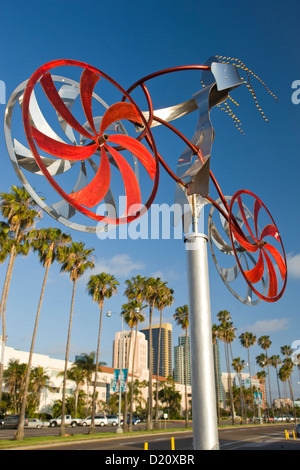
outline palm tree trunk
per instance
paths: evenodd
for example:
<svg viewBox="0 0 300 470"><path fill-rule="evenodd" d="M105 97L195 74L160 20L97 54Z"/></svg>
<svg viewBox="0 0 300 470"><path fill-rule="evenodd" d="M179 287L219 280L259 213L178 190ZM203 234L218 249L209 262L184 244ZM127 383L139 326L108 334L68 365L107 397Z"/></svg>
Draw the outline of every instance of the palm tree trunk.
<svg viewBox="0 0 300 470"><path fill-rule="evenodd" d="M269 391L270 403L271 408L272 412L273 419L273 423L275 423L274 416L274 412L272 400L271 389L270 375L269 364L269 360L267 355L266 353L267 360L268 376Z"/></svg>
<svg viewBox="0 0 300 470"><path fill-rule="evenodd" d="M131 422L129 418L129 423L127 423L128 405L128 389L127 386L124 395L124 404L123 423L123 431L126 432L129 430L132 430L132 427L130 426ZM130 339L127 355L126 361L127 375L129 378L129 362L130 354L132 339L132 334L133 328L131 328ZM124 337L123 340L124 342ZM123 364L122 367L123 369ZM127 378L127 379L128 382L128 378Z"/></svg>
<svg viewBox="0 0 300 470"><path fill-rule="evenodd" d="M0 404L1 402L3 385L4 357L5 353L6 337L6 306L13 268L16 257L15 247L13 247L9 260L7 268L5 280L2 295L0 309L0 318L2 316L2 347L0 367Z"/></svg>
<svg viewBox="0 0 300 470"><path fill-rule="evenodd" d="M231 375L230 368L229 351L228 344L229 343L225 342L225 354L227 367L228 379L228 390L230 399L230 403L232 418L232 425L234 425L234 414L233 395L232 390Z"/></svg>
<svg viewBox="0 0 300 470"><path fill-rule="evenodd" d="M186 413L185 426L187 429L188 425L188 403L187 384L187 380L188 374L187 376L188 368L188 347L187 342L188 334L188 330L186 327L185 338L185 403Z"/></svg>
<svg viewBox="0 0 300 470"><path fill-rule="evenodd" d="M162 318L162 314L163 310L161 308L160 317L159 335L158 342L158 349L157 366L156 385L156 396L155 401L156 399L155 406L155 429L158 429L158 398L159 378L160 359L161 341L161 332Z"/></svg>
<svg viewBox="0 0 300 470"><path fill-rule="evenodd" d="M24 393L22 401L18 426L17 431L14 438L16 440L24 440L24 425L26 406L28 390L32 360L33 353L36 336L39 318L43 299L48 274L50 267L50 263L46 268L42 287L38 307L35 322L31 345L27 367L26 374L24 389Z"/></svg>
<svg viewBox="0 0 300 470"><path fill-rule="evenodd" d="M152 413L153 407L152 386L153 365L152 344L152 320L153 310L154 306L152 305L150 306L149 321L149 376L148 397L148 406L147 427L147 431L152 430Z"/></svg>
<svg viewBox="0 0 300 470"><path fill-rule="evenodd" d="M290 377L289 375L288 380L290 391L291 398L293 410L293 415L296 423L296 415L294 399L293 388L292 389L291 375Z"/></svg>
<svg viewBox="0 0 300 470"><path fill-rule="evenodd" d="M65 365L63 382L62 403L62 418L61 423L60 434L62 437L65 433L65 402L66 388L67 374L68 364L68 360L70 341L71 330L73 315L74 302L76 285L77 280L75 278L73 281L73 286L71 304L70 313L69 324L67 340L65 356Z"/></svg>
<svg viewBox="0 0 300 470"><path fill-rule="evenodd" d="M96 393L97 379L98 369L99 359L100 343L102 326L103 308L103 302L99 303L100 307L100 316L99 327L98 338L96 356L95 372L94 383L93 393L92 404L92 414L91 425L89 431L90 434L96 432L95 425L95 419L96 397Z"/></svg>
<svg viewBox="0 0 300 470"><path fill-rule="evenodd" d="M251 371L250 360L250 354L249 347L247 347L248 359L248 365L250 381L250 387L252 400L253 416L254 421L255 419L255 408L254 397L252 381ZM259 402L258 405L259 407Z"/></svg>
<svg viewBox="0 0 300 470"><path fill-rule="evenodd" d="M132 431L132 414L129 418L129 423L127 423L128 405L128 388L127 386L124 395L124 409L123 424L123 428L124 432L131 431ZM133 334L132 336L133 330L133 328L131 328L130 339L127 356L126 366L127 370L127 381L128 383L129 373L130 353L132 344ZM133 369L131 372L133 378Z"/></svg>
<svg viewBox="0 0 300 470"><path fill-rule="evenodd" d="M132 361L132 369L131 374L132 372L131 386L130 405L130 411L129 426L129 430L132 431L132 427L133 407L133 388L134 380L133 376L134 372L135 359L136 347L137 341L138 323L136 325L135 339L134 343L134 347Z"/></svg>
<svg viewBox="0 0 300 470"><path fill-rule="evenodd" d="M217 411L217 420L218 426L220 423L220 410L219 391L219 373L218 366L217 349L217 345L215 341L214 348L214 359L216 371L216 389L217 387L216 393Z"/></svg>

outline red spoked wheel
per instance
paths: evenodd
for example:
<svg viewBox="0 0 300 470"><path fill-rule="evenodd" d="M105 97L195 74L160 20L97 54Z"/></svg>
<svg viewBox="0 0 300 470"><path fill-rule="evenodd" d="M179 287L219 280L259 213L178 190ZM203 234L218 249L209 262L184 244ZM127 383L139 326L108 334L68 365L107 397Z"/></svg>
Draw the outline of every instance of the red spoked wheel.
<svg viewBox="0 0 300 470"><path fill-rule="evenodd" d="M32 153L41 171L51 185L61 197L78 211L95 220L110 224L118 224L127 223L139 217L148 210L153 201L157 191L159 176L159 161L154 140L151 131L140 110L134 101L125 90L106 74L92 66L82 62L71 60L56 60L43 65L31 76L25 89L23 101L23 120L26 137ZM72 145L56 140L31 123L29 102L36 83L40 83L49 102L63 121L83 137L86 143L78 145ZM69 193L65 191L48 171L40 155L40 150L60 159L81 162L100 154L100 161L97 172L90 182L83 188L75 192ZM82 108L89 127L83 126L72 114L59 94L49 71L60 66L80 67L82 71L80 79L80 95ZM98 214L90 210L102 201L110 188L111 178L111 163L119 169L124 185L126 200L126 208L122 217L110 217ZM92 98L97 81L104 78L121 92L120 101L110 106L104 114L99 129L96 128L92 110ZM123 155L123 151L128 151L137 158L148 174L152 181L152 190L146 202L142 204L140 187L135 172ZM143 126L146 130L147 140L154 155L143 144L133 137L115 132L111 133L112 126L121 120L126 120L133 124ZM124 96L129 102L121 101Z"/></svg>
<svg viewBox="0 0 300 470"><path fill-rule="evenodd" d="M270 302L275 302L282 296L286 286L287 278L287 268L285 252L279 232L274 220L266 207L258 197L250 191L244 190L239 190L231 199L229 215L229 227L230 237L235 257L242 274L250 288L263 300ZM255 261L254 265L251 269L245 270L241 264L239 254L242 252L248 252ZM246 217L244 208L245 207L253 207L253 218ZM264 289L260 292L256 286L264 277L266 281L264 285ZM239 213L239 218L233 215Z"/></svg>

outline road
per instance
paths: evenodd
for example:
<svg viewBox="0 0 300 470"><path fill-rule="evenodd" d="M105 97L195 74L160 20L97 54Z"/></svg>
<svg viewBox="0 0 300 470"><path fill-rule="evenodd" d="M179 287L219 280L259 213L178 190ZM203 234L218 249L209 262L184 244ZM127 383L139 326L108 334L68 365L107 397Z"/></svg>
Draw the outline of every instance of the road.
<svg viewBox="0 0 300 470"><path fill-rule="evenodd" d="M175 438L175 451L183 451L193 453L193 435L191 431L171 433L162 434L139 435L137 428L137 434L126 437L118 434L118 439L115 438L102 440L82 441L68 444L52 445L44 448L48 450L101 450L106 451L108 455L112 455L116 452L120 455L123 451L130 454L135 455L139 451L143 451L145 443L147 441L149 453L159 451L165 451L167 452L171 450L171 437ZM300 450L300 439L294 439L292 435L294 424L280 425L274 425L250 427L237 425L232 428L219 429L219 436L220 450ZM25 435L26 437L43 434L58 435L58 428L41 430L27 429ZM14 430L0 430L0 438L12 438ZM290 430L290 438L286 440L285 429ZM82 428L74 428L71 433L82 432ZM103 433L103 427L98 431Z"/></svg>

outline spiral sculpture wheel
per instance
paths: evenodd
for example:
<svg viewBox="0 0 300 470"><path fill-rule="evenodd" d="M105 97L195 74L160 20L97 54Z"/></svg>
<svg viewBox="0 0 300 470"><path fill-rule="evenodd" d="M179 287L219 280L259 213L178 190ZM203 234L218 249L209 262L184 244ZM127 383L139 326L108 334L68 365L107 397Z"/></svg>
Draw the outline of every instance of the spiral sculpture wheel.
<svg viewBox="0 0 300 470"><path fill-rule="evenodd" d="M235 65L210 58L205 65L179 66L153 73L137 81L125 91L116 81L102 71L86 63L73 60L57 60L46 63L16 89L9 100L5 115L5 136L8 152L16 172L28 192L43 210L60 222L74 229L89 232L107 231L117 225L129 223L142 215L151 207L158 189L160 164L176 183L176 198L183 210L184 232L189 229L191 213L195 219L198 210L196 201L202 205L212 203L208 224L208 236L211 252L219 274L228 288L237 299L248 305L255 305L262 300L274 302L282 296L286 286L287 274L285 253L278 229L268 210L258 197L246 190L239 191L232 197L224 196L210 168L210 159L214 132L210 118L210 111L213 106L218 106L226 100L230 91L243 83ZM202 80L203 88L188 101L166 108L154 111L151 97L145 83L156 77L185 70L197 70L203 72ZM160 124L176 135L186 146L178 161L177 176L158 152L150 129ZM196 110L199 114L195 133L190 141L169 122ZM49 205L25 177L26 173L45 177L59 200ZM28 147L12 136L12 116L18 103L22 111L23 124ZM107 83L114 89L118 96L111 106L107 105L96 92L97 83ZM137 88L141 89L149 109L142 113L130 93ZM53 74L53 70L62 67L81 72L79 81ZM47 114L53 118L53 110L60 129L64 134L63 139L55 129L53 121L49 124L39 105L38 92L42 103L48 106ZM125 195L125 206L120 216L116 207L115 196L123 191ZM73 220L76 213L94 221L95 225L83 225ZM219 196L215 202L209 195L209 179L213 182ZM139 185L139 168L147 174L149 181ZM100 115L94 114L94 104L100 103L105 111ZM244 290L246 281L246 295L238 294L242 277ZM75 117L75 109L80 106L81 118ZM129 136L127 126L134 128L134 137ZM104 215L99 208L103 200L105 208ZM72 180L77 167L76 182ZM186 200L190 209L185 213ZM122 121L127 121L126 129ZM61 179L66 174L69 179Z"/></svg>
<svg viewBox="0 0 300 470"><path fill-rule="evenodd" d="M228 219L228 212L231 199L231 196L223 196L223 198L218 198L215 205L212 205L208 219L208 239L213 260L217 270L222 280L231 293L240 301L245 304L255 306L261 301L247 284L245 289L245 282L239 266L235 257L233 248L231 242ZM255 265L255 260L251 254L244 250L237 250L237 255L241 266L248 268ZM242 217L239 208L234 214L235 219L243 226L244 222ZM244 206L243 208L245 216L247 220L253 217L248 208ZM265 289L266 279L262 278L261 282L263 291Z"/></svg>
<svg viewBox="0 0 300 470"><path fill-rule="evenodd" d="M231 243L236 260L242 274L248 285L257 296L265 301L272 302L279 300L284 292L287 280L287 272L285 252L279 232L274 220L266 207L263 203L256 195L249 191L245 190L239 190L232 198L230 203L229 222L229 228ZM255 265L249 269L242 267L238 253L243 251L248 253L255 257ZM252 224L250 224L245 212L243 200L248 199L253 207L253 213ZM267 286L263 291L259 290L257 286L262 280L264 276L268 279ZM238 207L242 222L235 218L236 207Z"/></svg>
<svg viewBox="0 0 300 470"><path fill-rule="evenodd" d="M140 110L130 96L112 79L104 73L85 63L69 60L57 60L44 65L33 74L26 85L23 97L22 108L24 128L30 150L39 169L51 185L67 204L91 219L108 224L119 224L129 222L142 215L150 206L157 191L159 174L158 169L158 157L155 151L155 144L150 130ZM77 132L80 136L80 144L75 141L68 143L47 131L41 129L33 122L31 113L32 101L37 83L41 85L44 93L56 112L64 130L73 133ZM83 125L75 118L54 83L55 81L49 71L59 66L67 66L78 67L82 69L79 86L79 94L82 106L87 122ZM71 192L67 192L59 185L49 164L57 160L67 162L69 167L76 163L82 166L87 160L93 165L92 157L98 157L100 162L96 167L95 175L90 182L75 186ZM123 217L102 215L91 209L96 207L99 203L107 197L110 191L111 179L111 165L117 168L121 175L125 189L126 205ZM118 102L107 108L103 116L99 119L93 118L92 103L95 86L100 79L105 78L121 92L120 102ZM138 160L146 171L153 183L152 191L146 203L142 204L141 193L136 170L131 167L123 153L129 151L134 159L135 164ZM151 145L151 151L136 139L118 130L122 128L120 120L125 120L146 129L147 138ZM41 157L41 152L45 152L52 156L49 160ZM121 101L124 95L130 102Z"/></svg>

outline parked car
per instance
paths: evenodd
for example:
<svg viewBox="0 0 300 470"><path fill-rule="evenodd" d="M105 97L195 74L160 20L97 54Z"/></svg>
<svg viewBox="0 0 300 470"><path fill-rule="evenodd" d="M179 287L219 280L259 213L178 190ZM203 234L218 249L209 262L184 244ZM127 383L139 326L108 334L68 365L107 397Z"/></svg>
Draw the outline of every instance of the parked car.
<svg viewBox="0 0 300 470"><path fill-rule="evenodd" d="M106 415L106 417L108 421L108 425L110 425L114 426L118 425L118 416L114 415Z"/></svg>
<svg viewBox="0 0 300 470"><path fill-rule="evenodd" d="M106 416L104 415L96 415L95 418L95 425L98 426L103 426L108 425L108 420ZM92 422L92 417L90 416L82 420L80 424L83 426L90 426Z"/></svg>
<svg viewBox="0 0 300 470"><path fill-rule="evenodd" d="M43 427L50 426L50 423L48 422L44 422L36 418L29 418L28 421L28 427L31 428L37 428L39 429Z"/></svg>
<svg viewBox="0 0 300 470"><path fill-rule="evenodd" d="M1 419L1 428L4 428L17 429L19 422L19 414L13 414L15 415L10 415L6 416L2 421ZM26 415L25 414L24 425L24 426L28 426L28 419Z"/></svg>
<svg viewBox="0 0 300 470"><path fill-rule="evenodd" d="M72 418L71 415L65 415L65 421L64 419L65 425L69 425L72 427L76 427L76 426L81 424L81 419L77 418ZM60 416L57 418L51 419L50 422L50 426L53 427L60 426L62 422L62 417Z"/></svg>
<svg viewBox="0 0 300 470"><path fill-rule="evenodd" d="M133 416L132 419L132 424L135 425L136 425L142 421L140 417L136 416ZM128 415L127 420L127 424L129 424L130 417ZM121 424L123 424L123 422L125 421L121 420Z"/></svg>

